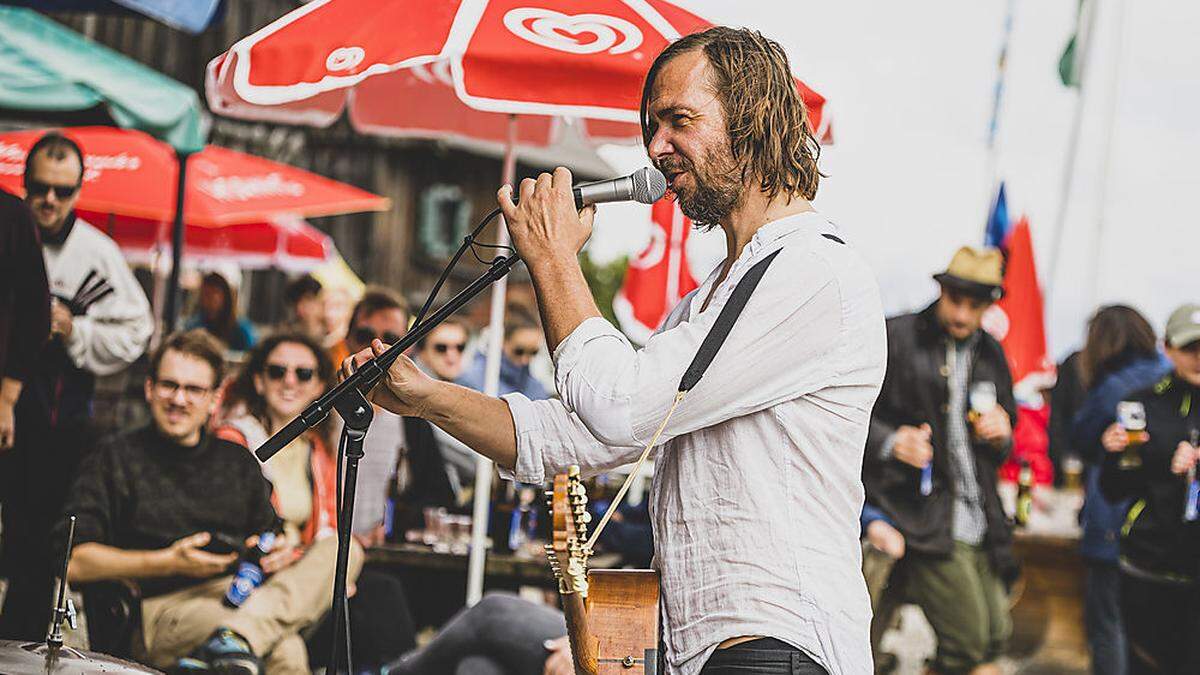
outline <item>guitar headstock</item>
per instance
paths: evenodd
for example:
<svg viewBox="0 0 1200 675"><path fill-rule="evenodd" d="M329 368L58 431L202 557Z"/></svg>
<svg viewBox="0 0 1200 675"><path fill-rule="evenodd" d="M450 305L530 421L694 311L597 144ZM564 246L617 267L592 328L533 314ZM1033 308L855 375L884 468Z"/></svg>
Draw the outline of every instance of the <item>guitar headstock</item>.
<svg viewBox="0 0 1200 675"><path fill-rule="evenodd" d="M546 492L552 515L552 543L545 546L548 559L563 594L578 593L584 598L588 593L587 566L591 551L587 546L587 526L591 519L587 509L586 490L580 478L578 466L570 466L567 473L555 475L552 491Z"/></svg>

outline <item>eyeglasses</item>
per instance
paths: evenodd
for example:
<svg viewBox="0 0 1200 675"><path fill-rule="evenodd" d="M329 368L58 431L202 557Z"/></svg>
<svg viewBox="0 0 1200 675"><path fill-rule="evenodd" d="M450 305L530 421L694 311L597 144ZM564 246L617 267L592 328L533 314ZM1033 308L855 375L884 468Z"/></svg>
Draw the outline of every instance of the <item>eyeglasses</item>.
<svg viewBox="0 0 1200 675"><path fill-rule="evenodd" d="M513 355L518 358L531 357L536 357L541 350L537 348L528 349L521 347L513 348Z"/></svg>
<svg viewBox="0 0 1200 675"><path fill-rule="evenodd" d="M444 354L451 350L461 353L465 351L466 343L440 343L432 345L434 351L440 354Z"/></svg>
<svg viewBox="0 0 1200 675"><path fill-rule="evenodd" d="M275 364L268 364L265 368L265 372L268 378L273 381L280 381L285 378L289 370L293 370L299 382L306 383L312 380L315 375L315 370L311 368L304 368L300 367L292 369L286 366Z"/></svg>
<svg viewBox="0 0 1200 675"><path fill-rule="evenodd" d="M370 343L378 337L386 344L394 344L400 340L400 336L390 331L385 331L381 334L366 326L360 326L353 329L353 335L357 343L365 345Z"/></svg>
<svg viewBox="0 0 1200 675"><path fill-rule="evenodd" d="M70 199L79 190L80 185L63 186L61 185L52 185L39 181L31 179L25 181L25 185L27 193L30 197L44 197L48 192L53 191L57 199L62 200Z"/></svg>
<svg viewBox="0 0 1200 675"><path fill-rule="evenodd" d="M199 401L212 392L212 388L195 385L186 385L169 379L155 380L156 393L162 398L167 399L174 398L179 391L182 390L186 399L191 402Z"/></svg>

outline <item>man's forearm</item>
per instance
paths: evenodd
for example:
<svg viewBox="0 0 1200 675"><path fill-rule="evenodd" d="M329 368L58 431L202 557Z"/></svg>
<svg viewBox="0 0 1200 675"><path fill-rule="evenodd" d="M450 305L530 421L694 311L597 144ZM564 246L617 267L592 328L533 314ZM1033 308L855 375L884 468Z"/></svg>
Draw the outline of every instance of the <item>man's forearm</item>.
<svg viewBox="0 0 1200 675"><path fill-rule="evenodd" d="M582 322L589 318L602 316L597 307L577 259L552 259L533 265L530 269L549 350L553 352Z"/></svg>
<svg viewBox="0 0 1200 675"><path fill-rule="evenodd" d="M105 580L143 578L169 576L175 573L167 563L162 551L137 551L125 550L94 542L87 542L74 547L68 571L68 580L72 583L85 583Z"/></svg>
<svg viewBox="0 0 1200 675"><path fill-rule="evenodd" d="M502 399L491 397L471 389L447 382L440 383L424 410L423 417L475 451L487 457L506 469L511 469L515 466L517 455L515 426L507 403Z"/></svg>

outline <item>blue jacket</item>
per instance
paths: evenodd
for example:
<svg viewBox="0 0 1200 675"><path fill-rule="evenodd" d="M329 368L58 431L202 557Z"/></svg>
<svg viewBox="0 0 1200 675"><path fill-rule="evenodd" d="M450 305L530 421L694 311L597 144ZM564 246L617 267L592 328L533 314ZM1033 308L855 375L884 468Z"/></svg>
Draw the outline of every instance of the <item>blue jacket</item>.
<svg viewBox="0 0 1200 675"><path fill-rule="evenodd" d="M545 388L533 375L528 366L522 367L511 362L505 355L501 353L499 388L500 395L516 392L523 394L531 400L542 400L550 397ZM458 379L456 383L478 391L483 391L486 371L486 355L480 351L475 356L470 366Z"/></svg>
<svg viewBox="0 0 1200 675"><path fill-rule="evenodd" d="M1076 414L1071 427L1071 442L1087 464L1085 472L1085 499L1080 514L1082 528L1081 553L1086 558L1114 564L1118 561L1118 542L1129 504L1128 500L1112 504L1101 496L1099 485L1100 470L1104 454L1100 439L1105 429L1116 420L1115 412L1117 404L1134 393L1151 386L1171 370L1170 363L1160 355L1153 357L1143 357L1132 361L1107 375L1091 387L1084 402Z"/></svg>

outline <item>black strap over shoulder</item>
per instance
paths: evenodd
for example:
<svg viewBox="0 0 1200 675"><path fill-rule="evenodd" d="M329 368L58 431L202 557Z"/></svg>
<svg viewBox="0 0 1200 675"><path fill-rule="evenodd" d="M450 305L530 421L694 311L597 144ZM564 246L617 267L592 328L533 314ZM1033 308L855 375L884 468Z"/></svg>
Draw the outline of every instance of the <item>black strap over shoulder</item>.
<svg viewBox="0 0 1200 675"><path fill-rule="evenodd" d="M723 344L750 296L771 263L781 251L777 250L753 266L742 278L734 289L729 299L722 308L714 324L700 346L693 360L685 372L678 387L679 392L688 391L697 384Z"/></svg>
<svg viewBox="0 0 1200 675"><path fill-rule="evenodd" d="M726 339L749 298L772 262L782 249L779 249L754 265L738 283L714 324L700 346L693 360L682 377L678 388L680 392L689 391L697 384L713 360ZM823 237L841 244L846 243L834 234L822 233Z"/></svg>

